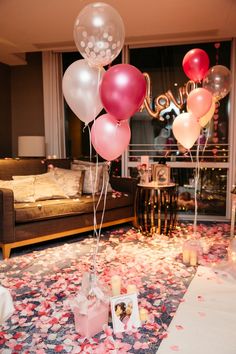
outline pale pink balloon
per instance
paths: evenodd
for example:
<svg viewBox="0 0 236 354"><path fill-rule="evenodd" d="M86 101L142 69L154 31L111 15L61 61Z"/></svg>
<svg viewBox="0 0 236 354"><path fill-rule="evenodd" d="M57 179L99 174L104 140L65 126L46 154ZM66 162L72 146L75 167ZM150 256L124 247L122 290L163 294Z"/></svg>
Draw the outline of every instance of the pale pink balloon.
<svg viewBox="0 0 236 354"><path fill-rule="evenodd" d="M201 128L199 123L197 121L196 117L195 117L189 113L183 113L178 116L175 119L172 127L173 133L176 139L181 145L187 149L190 149L194 144L198 138L199 137Z"/></svg>
<svg viewBox="0 0 236 354"><path fill-rule="evenodd" d="M101 111L103 107L100 99L99 90L99 85L103 75L105 71L104 68L91 67L86 60L82 59L74 62L68 67L64 74L62 82L62 87L64 96L67 103L71 109L80 120L87 124L96 118L96 117Z"/></svg>
<svg viewBox="0 0 236 354"><path fill-rule="evenodd" d="M188 112L192 113L196 118L199 118L205 115L210 109L213 101L213 97L211 93L207 90L203 88L197 88L193 90L192 90L188 96L187 101L187 106Z"/></svg>
<svg viewBox="0 0 236 354"><path fill-rule="evenodd" d="M131 134L129 125L128 121L117 121L117 119L109 114L104 114L96 119L92 125L91 134L91 141L94 148L99 155L104 159L108 161L112 161L118 157L124 152L128 145L130 141Z"/></svg>
<svg viewBox="0 0 236 354"><path fill-rule="evenodd" d="M145 78L141 72L135 67L129 64L119 64L113 66L105 73L101 82L100 89L100 94L101 100L106 111L119 120L125 120L131 117L134 113L138 111L144 100L146 93L146 82Z"/></svg>

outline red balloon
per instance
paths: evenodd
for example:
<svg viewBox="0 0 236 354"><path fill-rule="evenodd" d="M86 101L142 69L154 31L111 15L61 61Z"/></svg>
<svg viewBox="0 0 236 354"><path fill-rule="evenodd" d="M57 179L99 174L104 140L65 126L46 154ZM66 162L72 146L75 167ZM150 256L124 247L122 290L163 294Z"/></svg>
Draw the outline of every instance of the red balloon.
<svg viewBox="0 0 236 354"><path fill-rule="evenodd" d="M135 67L129 64L119 64L111 67L107 71L103 76L102 81L100 87L100 95L102 103L106 111L113 116L117 118L117 120L126 120L131 117L134 113L138 111L144 100L146 93L146 82L145 78L141 72Z"/></svg>
<svg viewBox="0 0 236 354"><path fill-rule="evenodd" d="M186 54L183 59L182 65L185 73L188 77L189 78L195 82L200 82L203 78L207 72L209 68L209 59L208 55L204 50L196 48L197 49L193 49L186 53Z"/></svg>
<svg viewBox="0 0 236 354"><path fill-rule="evenodd" d="M92 144L98 154L107 161L111 161L115 159L121 155L127 147L129 143L131 135L130 129L128 121L117 121L117 119L109 114L104 114L96 119L92 126L91 133L91 138Z"/></svg>

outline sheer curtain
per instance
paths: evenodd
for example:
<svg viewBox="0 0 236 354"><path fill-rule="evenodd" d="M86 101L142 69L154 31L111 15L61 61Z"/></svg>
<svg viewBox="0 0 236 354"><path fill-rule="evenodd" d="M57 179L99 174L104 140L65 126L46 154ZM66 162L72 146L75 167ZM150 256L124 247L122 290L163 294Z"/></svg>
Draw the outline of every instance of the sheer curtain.
<svg viewBox="0 0 236 354"><path fill-rule="evenodd" d="M49 51L42 53L43 65L43 82L44 104L44 116L45 130L46 150L46 154L51 156L55 156L58 158L62 158L66 157L65 142L65 124L64 109L62 89L62 78L63 74L62 67L62 57L60 53L56 53Z"/></svg>

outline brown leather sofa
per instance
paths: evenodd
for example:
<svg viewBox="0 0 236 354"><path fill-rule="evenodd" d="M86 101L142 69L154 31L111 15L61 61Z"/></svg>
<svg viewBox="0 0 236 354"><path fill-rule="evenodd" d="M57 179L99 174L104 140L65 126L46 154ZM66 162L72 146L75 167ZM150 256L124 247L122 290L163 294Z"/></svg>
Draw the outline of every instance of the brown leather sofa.
<svg viewBox="0 0 236 354"><path fill-rule="evenodd" d="M93 230L94 226L94 207L93 198L87 195L83 195L78 199L47 200L38 202L22 203L14 203L14 198L13 191L9 189L0 188L0 247L2 248L3 258L9 258L12 247L13 248L85 232ZM136 180L132 178L118 177L110 177L110 183L113 190L122 192L116 199L112 193L107 193L106 207L102 227L106 227L133 221L134 219L134 199L136 187ZM71 161L68 159L55 159L51 160L31 159L0 159L0 180L9 180L15 175L28 175L41 174L46 172L50 163L60 168L65 168L69 169ZM99 227L103 211L103 196L97 208L96 216L97 220L97 227ZM99 196L96 196L95 204Z"/></svg>

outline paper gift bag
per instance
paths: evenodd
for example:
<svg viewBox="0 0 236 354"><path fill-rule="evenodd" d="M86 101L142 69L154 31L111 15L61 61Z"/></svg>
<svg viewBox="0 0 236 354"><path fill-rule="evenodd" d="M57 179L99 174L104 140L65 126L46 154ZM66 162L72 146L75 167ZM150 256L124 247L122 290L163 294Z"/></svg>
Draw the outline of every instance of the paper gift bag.
<svg viewBox="0 0 236 354"><path fill-rule="evenodd" d="M104 324L108 324L109 308L109 297L107 291L97 280L94 276L89 273L85 273L83 276L81 289L77 296L72 300L71 305L72 310L74 314L75 327L77 332L83 336L92 337L101 331L102 331Z"/></svg>

